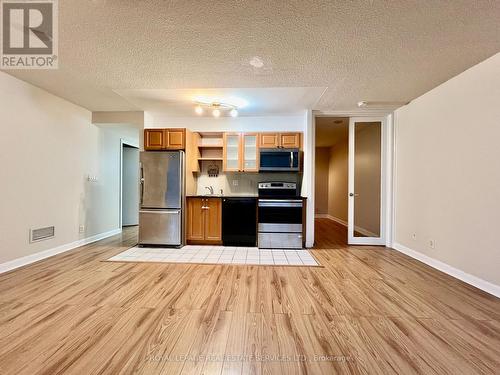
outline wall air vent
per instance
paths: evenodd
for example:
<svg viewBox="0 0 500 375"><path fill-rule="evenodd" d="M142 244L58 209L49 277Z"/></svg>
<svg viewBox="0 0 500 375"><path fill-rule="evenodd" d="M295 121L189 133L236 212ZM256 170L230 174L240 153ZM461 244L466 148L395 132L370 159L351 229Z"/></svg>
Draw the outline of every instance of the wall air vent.
<svg viewBox="0 0 500 375"><path fill-rule="evenodd" d="M55 229L54 225L49 227L39 228L30 230L30 243L36 242L52 238L55 236Z"/></svg>

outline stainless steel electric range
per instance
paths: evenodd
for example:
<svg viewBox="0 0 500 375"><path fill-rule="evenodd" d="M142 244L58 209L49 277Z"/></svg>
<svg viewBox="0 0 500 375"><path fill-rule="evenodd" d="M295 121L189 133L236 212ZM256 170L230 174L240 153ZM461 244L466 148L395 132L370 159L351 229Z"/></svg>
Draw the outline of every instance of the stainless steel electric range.
<svg viewBox="0 0 500 375"><path fill-rule="evenodd" d="M258 185L259 190L258 209L258 248L288 249L301 249L303 242L302 236L303 200L300 196L296 183L284 182L263 182Z"/></svg>

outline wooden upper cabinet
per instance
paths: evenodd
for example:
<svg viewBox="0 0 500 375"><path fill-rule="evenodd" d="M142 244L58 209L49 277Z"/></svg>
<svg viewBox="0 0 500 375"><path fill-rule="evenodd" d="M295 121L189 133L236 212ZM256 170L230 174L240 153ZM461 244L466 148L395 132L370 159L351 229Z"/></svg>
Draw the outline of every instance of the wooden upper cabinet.
<svg viewBox="0 0 500 375"><path fill-rule="evenodd" d="M181 150L185 149L185 129L171 128L173 129L144 129L144 150Z"/></svg>
<svg viewBox="0 0 500 375"><path fill-rule="evenodd" d="M259 138L260 148L301 148L301 132L287 132L285 133L260 133Z"/></svg>
<svg viewBox="0 0 500 375"><path fill-rule="evenodd" d="M164 129L144 129L144 146L145 150L162 150L166 142Z"/></svg>
<svg viewBox="0 0 500 375"><path fill-rule="evenodd" d="M283 148L301 148L301 133L294 132L296 133L280 133L279 137L280 141L280 146Z"/></svg>
<svg viewBox="0 0 500 375"><path fill-rule="evenodd" d="M278 148L280 144L279 143L279 133L260 133L259 137L260 139L259 143L261 148Z"/></svg>
<svg viewBox="0 0 500 375"><path fill-rule="evenodd" d="M167 136L167 140L166 149L173 150L180 150L185 149L185 129L166 129Z"/></svg>
<svg viewBox="0 0 500 375"><path fill-rule="evenodd" d="M258 133L243 133L241 137L242 151L241 163L241 167L244 172L259 172L259 144Z"/></svg>
<svg viewBox="0 0 500 375"><path fill-rule="evenodd" d="M223 140L223 170L226 172L258 172L259 168L259 144L258 133L225 133Z"/></svg>
<svg viewBox="0 0 500 375"><path fill-rule="evenodd" d="M240 133L224 133L223 140L223 170L227 172L237 172L241 171L241 146Z"/></svg>

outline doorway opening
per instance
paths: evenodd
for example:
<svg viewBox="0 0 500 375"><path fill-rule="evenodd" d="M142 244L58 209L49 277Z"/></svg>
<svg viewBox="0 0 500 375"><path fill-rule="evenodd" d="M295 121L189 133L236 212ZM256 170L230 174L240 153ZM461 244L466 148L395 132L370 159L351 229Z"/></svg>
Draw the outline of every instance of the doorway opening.
<svg viewBox="0 0 500 375"><path fill-rule="evenodd" d="M120 219L122 227L137 226L139 221L139 199L140 195L139 190L139 149L136 147L122 142L121 159L121 202Z"/></svg>
<svg viewBox="0 0 500 375"><path fill-rule="evenodd" d="M380 245L385 244L385 188L384 129L385 121L380 118L346 117L315 117L315 213L317 231L328 231L330 240L318 245L333 248L349 244ZM317 233L319 238L325 238L325 233Z"/></svg>
<svg viewBox="0 0 500 375"><path fill-rule="evenodd" d="M316 246L331 248L343 247L347 245L348 205L348 159L349 137L349 117L317 117L316 121L315 162L315 212L317 235Z"/></svg>

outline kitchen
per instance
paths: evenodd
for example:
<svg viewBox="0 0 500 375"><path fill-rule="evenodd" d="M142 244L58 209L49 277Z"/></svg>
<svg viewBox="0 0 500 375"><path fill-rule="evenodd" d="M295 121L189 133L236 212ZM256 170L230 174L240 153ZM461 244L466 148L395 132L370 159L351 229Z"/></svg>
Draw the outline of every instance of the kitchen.
<svg viewBox="0 0 500 375"><path fill-rule="evenodd" d="M144 151L141 155L141 199L139 241L140 246L160 246L181 247L185 245L212 245L258 247L262 249L302 249L304 245L306 199L301 196L303 155L302 148L303 137L302 132L253 132L197 132L184 128L155 128L144 130Z"/></svg>

